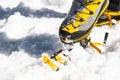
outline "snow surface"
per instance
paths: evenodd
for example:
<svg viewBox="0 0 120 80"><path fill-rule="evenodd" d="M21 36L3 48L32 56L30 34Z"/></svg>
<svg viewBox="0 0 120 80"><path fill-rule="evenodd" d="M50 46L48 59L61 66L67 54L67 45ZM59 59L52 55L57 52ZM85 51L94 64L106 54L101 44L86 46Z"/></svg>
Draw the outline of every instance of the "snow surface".
<svg viewBox="0 0 120 80"><path fill-rule="evenodd" d="M60 25L64 19L67 13L68 12L72 2L72 0L60 0L58 3L58 0L15 0L14 2L11 0L1 0L0 3L0 54L0 80L120 80L120 33L119 35L120 29L120 23L119 23L111 28L109 26L95 27L93 31L90 36L92 40L92 41L96 41L103 42L105 32L109 32L109 35L107 43L104 51L103 54L100 54L93 49L92 48L84 49L80 47L78 43L75 44L72 51L70 52L70 56L72 61L69 62L67 66L62 66L60 70L57 72L52 71L50 68L41 61L41 54L46 52L47 53L51 53L58 50L63 47L62 43L59 41L58 32Z"/></svg>

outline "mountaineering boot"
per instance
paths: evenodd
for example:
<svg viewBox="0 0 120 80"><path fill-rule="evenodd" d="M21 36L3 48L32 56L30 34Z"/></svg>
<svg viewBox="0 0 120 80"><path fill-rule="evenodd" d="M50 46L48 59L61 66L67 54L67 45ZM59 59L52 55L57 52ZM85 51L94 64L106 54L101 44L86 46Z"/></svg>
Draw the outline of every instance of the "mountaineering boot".
<svg viewBox="0 0 120 80"><path fill-rule="evenodd" d="M104 12L108 6L109 2L109 0L74 0L72 4L72 5L71 9L69 13L61 25L59 31L60 40L64 43L68 44L78 42L87 37L88 37L94 27L95 24L98 19Z"/></svg>
<svg viewBox="0 0 120 80"><path fill-rule="evenodd" d="M109 6L108 7L106 12L105 10L105 13L100 17L95 25L97 26L108 25L112 26L112 25L117 23L112 22L112 19L116 20L116 22L120 21L120 0L110 0Z"/></svg>
<svg viewBox="0 0 120 80"><path fill-rule="evenodd" d="M108 5L108 10L115 11L120 11L120 0L110 0L109 7Z"/></svg>

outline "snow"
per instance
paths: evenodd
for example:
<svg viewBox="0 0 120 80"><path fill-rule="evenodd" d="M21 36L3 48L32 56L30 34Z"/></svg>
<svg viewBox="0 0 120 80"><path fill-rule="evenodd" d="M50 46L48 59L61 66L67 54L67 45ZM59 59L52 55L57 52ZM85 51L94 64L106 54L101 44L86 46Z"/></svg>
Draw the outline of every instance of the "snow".
<svg viewBox="0 0 120 80"><path fill-rule="evenodd" d="M24 38L25 37L32 34L38 34L42 33L41 34L45 33L54 34L58 34L57 31L58 33L59 26L63 19L55 18L56 19L52 18L48 19L50 18L43 18L39 19L35 18L30 18L22 16L19 12L15 12L17 13L14 13L14 15L12 15L8 18L8 22L6 23L2 29L0 29L1 32L5 32L9 38L16 39ZM1 23L3 22L2 20ZM17 26L17 30L16 28ZM51 28L52 26L52 30ZM55 23L57 24L54 24Z"/></svg>
<svg viewBox="0 0 120 80"><path fill-rule="evenodd" d="M6 11L6 8L10 8L11 9L16 7L21 3L25 4L24 5L24 6L28 6L29 8L36 9L46 8L55 10L56 11L64 12L68 12L68 11L71 6L72 0L60 0L59 2L56 0L23 0L25 1L21 0L17 0L13 2L14 1L8 0L3 0L0 2L0 6L4 8Z"/></svg>
<svg viewBox="0 0 120 80"><path fill-rule="evenodd" d="M0 71L0 80L120 80L120 75L119 77L120 71L120 40L120 33L119 35L120 29L120 23L119 23L111 28L109 26L95 27L93 31L90 35L92 41L95 42L103 42L104 38L105 32L108 32L109 34L106 46L105 45L105 50L103 54L100 54L92 48L84 49L80 47L78 43L74 44L73 50L70 53L71 61L69 61L67 66L65 66L61 65L61 69L57 72L52 71L47 65L43 63L40 56L37 55L43 54L39 52L41 52L48 53L53 51L54 53L54 50L62 48L61 44L58 38L58 33L60 25L64 19L65 15L64 17L57 16L59 17L52 16L36 17L32 13L31 16L27 16L23 15L20 11L16 11L12 14L8 14L7 13L5 17L0 18ZM13 2L12 0L1 0L0 5L0 11L1 9L7 12L8 8L12 10L12 9L17 7L21 2L23 3L25 7L29 7L31 11L40 10L43 8L45 8L49 10L52 10L61 14L66 13L68 12L71 5L72 0L60 0L58 3L58 0L17 0ZM42 36L43 40L41 38Z"/></svg>

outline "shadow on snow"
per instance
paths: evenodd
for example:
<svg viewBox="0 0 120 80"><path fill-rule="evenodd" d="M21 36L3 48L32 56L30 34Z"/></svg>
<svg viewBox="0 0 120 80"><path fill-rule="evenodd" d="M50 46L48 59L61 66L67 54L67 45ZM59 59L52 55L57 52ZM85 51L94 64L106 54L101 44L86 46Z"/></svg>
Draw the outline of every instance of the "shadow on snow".
<svg viewBox="0 0 120 80"><path fill-rule="evenodd" d="M35 36L29 36L25 38L17 40L13 40L8 38L7 37L4 33L0 33L0 53L4 53L5 55L9 55L14 51L24 50L24 51L33 56L40 57L42 52L52 53L60 49L61 48L63 48L62 44L60 42L58 37L54 35L44 34L39 35Z"/></svg>
<svg viewBox="0 0 120 80"><path fill-rule="evenodd" d="M8 9L3 9L0 5L0 19L8 19L9 16L14 14L16 12L22 13L20 14L26 17L32 17L30 16L40 18L42 17L46 17L50 18L51 17L60 18L64 18L66 15L66 13L64 13L56 12L56 11L45 8L43 8L40 10L33 10L28 7L25 7L23 3L21 2L18 6L12 9L6 8Z"/></svg>

